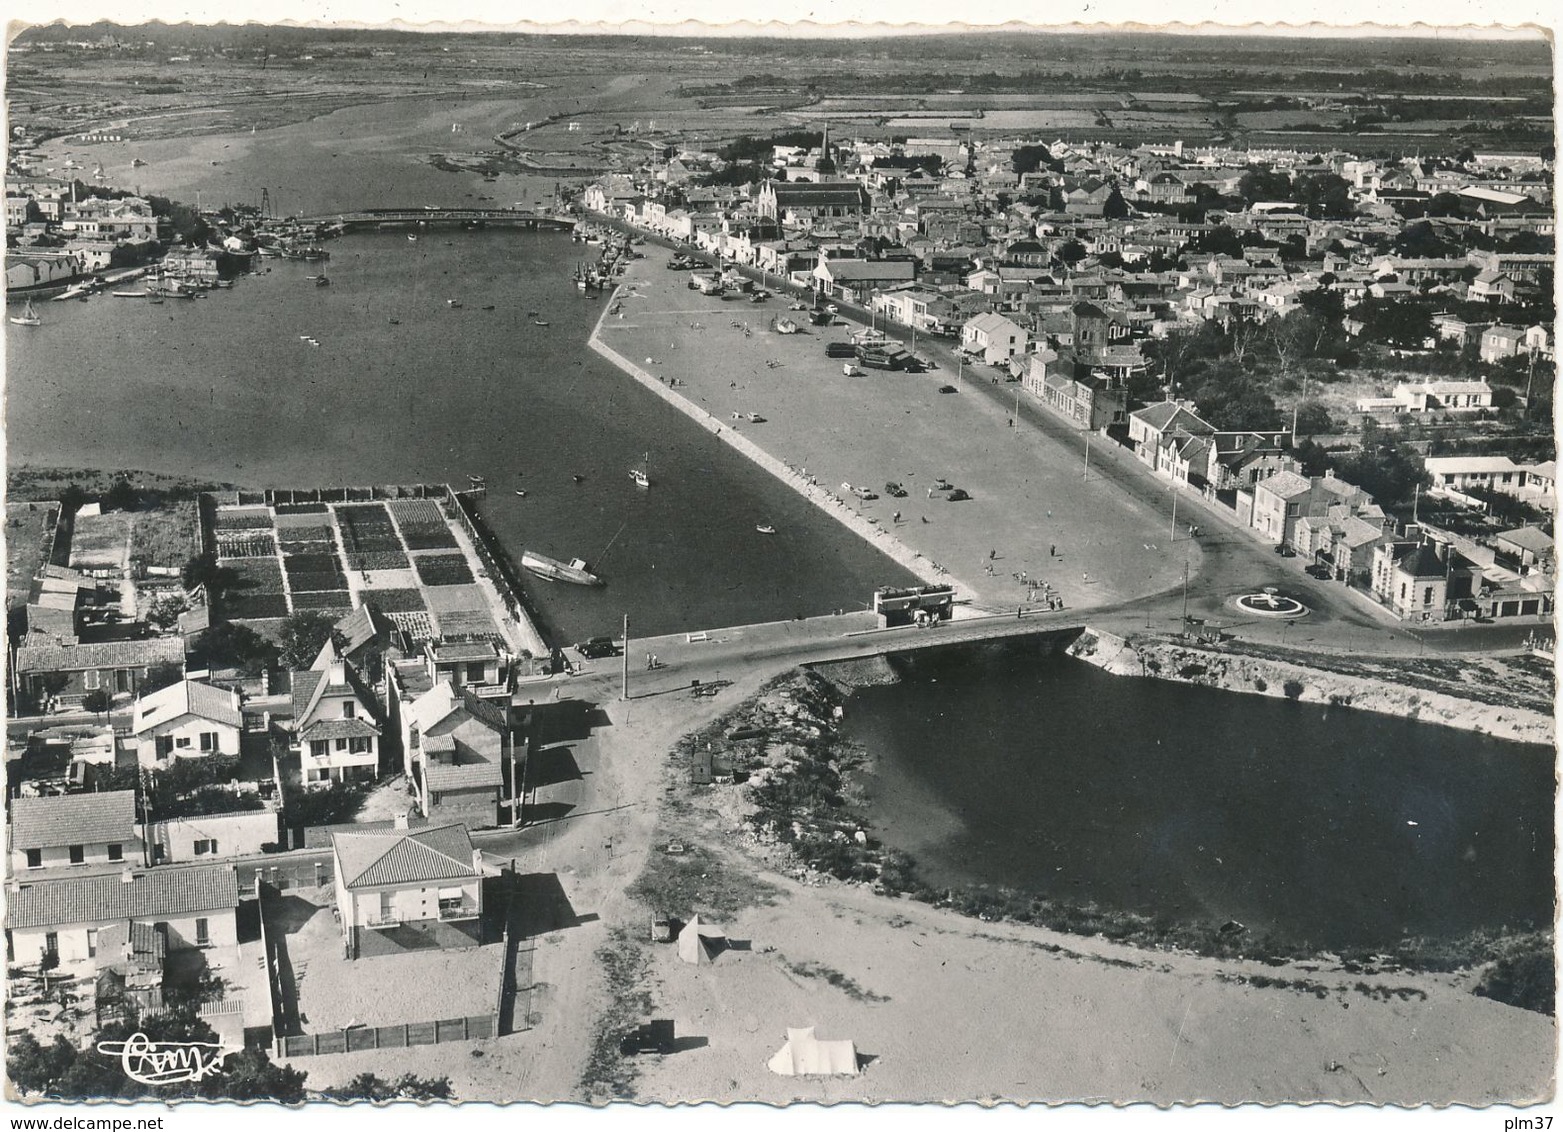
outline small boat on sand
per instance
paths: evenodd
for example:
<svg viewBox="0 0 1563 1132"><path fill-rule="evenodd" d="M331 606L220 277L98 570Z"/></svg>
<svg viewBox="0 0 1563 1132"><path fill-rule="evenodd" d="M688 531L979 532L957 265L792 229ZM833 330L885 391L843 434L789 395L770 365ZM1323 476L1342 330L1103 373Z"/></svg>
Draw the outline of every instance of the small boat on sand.
<svg viewBox="0 0 1563 1132"><path fill-rule="evenodd" d="M515 489L514 494L518 497L525 498L527 494L526 490L519 489Z"/></svg>
<svg viewBox="0 0 1563 1132"><path fill-rule="evenodd" d="M547 327L551 324L547 321L538 319L540 320L534 320L534 324L540 327Z"/></svg>
<svg viewBox="0 0 1563 1132"><path fill-rule="evenodd" d="M757 525L755 530L759 533L769 535L776 533L776 528L772 525L767 523Z"/></svg>

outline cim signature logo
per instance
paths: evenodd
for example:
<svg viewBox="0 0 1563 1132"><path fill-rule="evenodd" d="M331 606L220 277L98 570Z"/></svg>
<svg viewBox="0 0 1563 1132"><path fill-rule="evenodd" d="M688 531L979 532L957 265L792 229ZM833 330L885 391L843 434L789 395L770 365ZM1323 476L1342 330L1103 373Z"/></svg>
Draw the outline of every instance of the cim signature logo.
<svg viewBox="0 0 1563 1132"><path fill-rule="evenodd" d="M221 1071L223 1062L233 1050L219 1043L183 1042L155 1043L139 1031L123 1041L100 1042L96 1048L100 1053L120 1059L123 1072L131 1079L146 1085L163 1085L199 1081Z"/></svg>

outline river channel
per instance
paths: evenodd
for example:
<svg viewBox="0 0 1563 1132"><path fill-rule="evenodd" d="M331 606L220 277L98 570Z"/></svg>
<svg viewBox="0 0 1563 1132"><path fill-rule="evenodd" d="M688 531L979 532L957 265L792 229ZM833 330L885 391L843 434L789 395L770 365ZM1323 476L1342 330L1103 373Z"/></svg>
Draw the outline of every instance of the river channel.
<svg viewBox="0 0 1563 1132"><path fill-rule="evenodd" d="M916 858L919 876L942 887L986 884L1190 921L1236 922L1316 947L1387 945L1411 935L1450 937L1485 928L1550 925L1553 915L1553 754L1550 750L1381 715L1110 675L1066 657L1018 644L942 650L892 658L902 683L856 690L847 706L844 730L873 755L869 809L879 837Z"/></svg>
<svg viewBox="0 0 1563 1132"><path fill-rule="evenodd" d="M567 640L616 630L627 612L638 635L783 619L863 606L877 585L907 583L910 574L638 386L584 345L605 300L584 298L569 284L573 264L589 249L558 233L433 230L412 241L400 230L357 234L332 242L325 264L265 260L260 272L199 300L161 303L111 296L42 305L43 327L7 326L9 463L154 470L260 487L455 481L482 474L491 488L482 510L514 557L524 548L588 560L609 583L598 590L535 581L532 588L546 627ZM628 471L646 460L654 486L636 488ZM331 285L318 288L309 277L322 272Z"/></svg>

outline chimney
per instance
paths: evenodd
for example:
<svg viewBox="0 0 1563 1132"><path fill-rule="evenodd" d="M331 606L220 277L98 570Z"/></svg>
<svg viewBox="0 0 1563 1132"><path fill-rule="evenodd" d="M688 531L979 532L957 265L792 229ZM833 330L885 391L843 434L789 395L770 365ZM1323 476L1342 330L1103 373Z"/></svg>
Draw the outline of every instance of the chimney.
<svg viewBox="0 0 1563 1132"><path fill-rule="evenodd" d="M407 809L400 809L394 814L393 824L395 829L404 831L409 829L409 815Z"/></svg>

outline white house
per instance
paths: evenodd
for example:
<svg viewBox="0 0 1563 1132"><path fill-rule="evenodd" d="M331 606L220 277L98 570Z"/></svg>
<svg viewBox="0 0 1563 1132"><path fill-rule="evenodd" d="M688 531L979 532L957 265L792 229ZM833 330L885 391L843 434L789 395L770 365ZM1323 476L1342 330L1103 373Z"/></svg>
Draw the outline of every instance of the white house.
<svg viewBox="0 0 1563 1132"><path fill-rule="evenodd" d="M369 781L375 779L379 764L381 727L376 717L374 698L337 651L334 642L328 641L310 669L293 673L294 745L300 757L302 779L306 787L321 786L334 781Z"/></svg>
<svg viewBox="0 0 1563 1132"><path fill-rule="evenodd" d="M219 860L262 853L267 845L282 843L277 810L266 809L184 817L151 823L148 828L148 842L153 864L173 864Z"/></svg>
<svg viewBox="0 0 1563 1132"><path fill-rule="evenodd" d="M418 936L422 946L469 946L476 942L482 910L482 854L473 847L467 828L459 824L408 830L404 814L392 831L332 833L336 907L347 955L351 958L403 949L402 936Z"/></svg>
<svg viewBox="0 0 1563 1132"><path fill-rule="evenodd" d="M134 707L132 730L138 761L143 767L157 769L169 766L171 758L219 755L239 755L243 723L239 693L191 680L185 680L138 699Z"/></svg>
<svg viewBox="0 0 1563 1132"><path fill-rule="evenodd" d="M1002 364L1027 350L1028 332L1006 317L995 313L985 313L974 316L963 324L961 336L962 348L968 352L980 354L983 360L989 364Z"/></svg>
<svg viewBox="0 0 1563 1132"><path fill-rule="evenodd" d="M161 937L168 952L200 948L237 946L236 910L239 902L237 874L231 864L133 870L13 882L7 889L6 930L9 962L26 966L38 965L47 955L63 967L84 964L96 957L100 934L114 925L148 925Z"/></svg>
<svg viewBox="0 0 1563 1132"><path fill-rule="evenodd" d="M136 830L135 791L124 790L59 796L19 797L12 802L9 831L12 876L53 868L117 869L126 864L144 864L141 838Z"/></svg>

